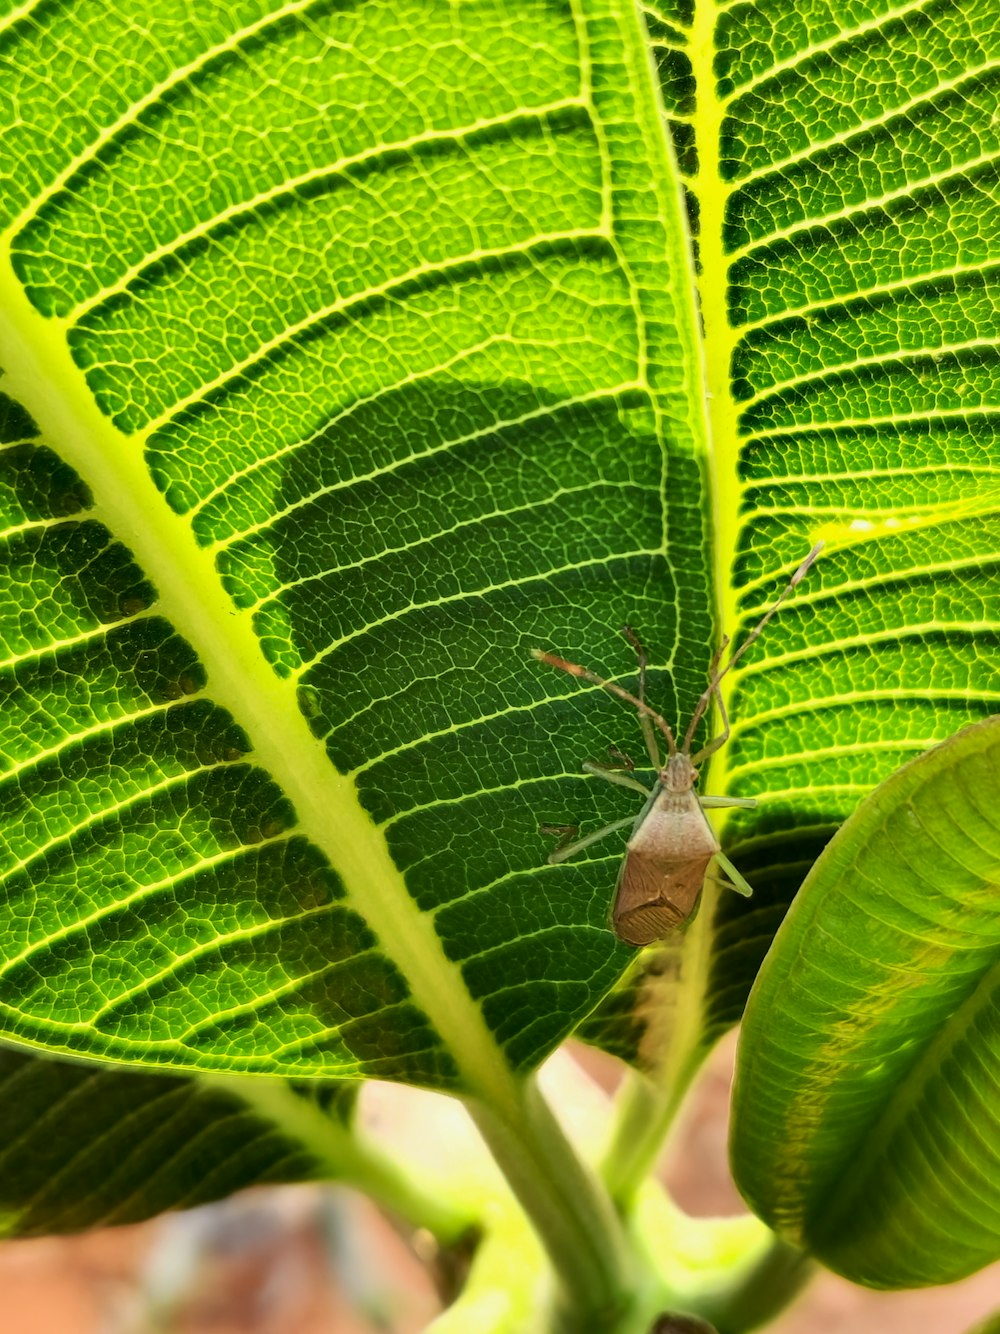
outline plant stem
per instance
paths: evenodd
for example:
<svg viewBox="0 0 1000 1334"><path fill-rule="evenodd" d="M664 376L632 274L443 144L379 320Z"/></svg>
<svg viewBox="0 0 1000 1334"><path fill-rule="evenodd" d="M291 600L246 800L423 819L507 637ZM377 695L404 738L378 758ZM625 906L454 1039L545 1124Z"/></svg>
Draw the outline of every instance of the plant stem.
<svg viewBox="0 0 1000 1334"><path fill-rule="evenodd" d="M720 1334L744 1334L765 1324L786 1307L812 1276L815 1270L815 1263L800 1250L776 1237L751 1268L740 1275L730 1286L717 1289L698 1302L698 1314L709 1321Z"/></svg>
<svg viewBox="0 0 1000 1334"><path fill-rule="evenodd" d="M685 938L679 978L665 984L675 990L670 1031L663 1041L664 1050L648 1076L630 1069L616 1098L613 1129L601 1166L601 1176L620 1213L627 1215L644 1180L654 1169L679 1109L712 1044L706 1038L705 999L707 993L713 941L714 900L710 887L706 886L699 911ZM645 1003L666 1009L668 994L657 992L658 983L654 978Z"/></svg>
<svg viewBox="0 0 1000 1334"><path fill-rule="evenodd" d="M471 1101L468 1108L490 1150L547 1251L559 1281L558 1316L566 1330L578 1334L593 1334L614 1330L631 1304L636 1279L626 1236L609 1197L572 1148L532 1078L518 1084L512 1104L502 1110Z"/></svg>
<svg viewBox="0 0 1000 1334"><path fill-rule="evenodd" d="M637 1191L647 1176L653 1171L664 1148L664 1142L697 1068L697 1062L690 1061L685 1078L673 1080L669 1086L661 1086L634 1070L630 1070L623 1081L616 1103L616 1115L611 1137L601 1164L601 1176L612 1199L622 1215L628 1213Z"/></svg>
<svg viewBox="0 0 1000 1334"><path fill-rule="evenodd" d="M311 1153L328 1179L353 1187L371 1198L377 1205L415 1230L425 1229L443 1246L453 1245L467 1235L474 1221L465 1211L455 1207L439 1194L427 1191L367 1136L327 1113L309 1099L297 1094L285 1080L234 1076L206 1076L200 1082L232 1096L236 1096Z"/></svg>

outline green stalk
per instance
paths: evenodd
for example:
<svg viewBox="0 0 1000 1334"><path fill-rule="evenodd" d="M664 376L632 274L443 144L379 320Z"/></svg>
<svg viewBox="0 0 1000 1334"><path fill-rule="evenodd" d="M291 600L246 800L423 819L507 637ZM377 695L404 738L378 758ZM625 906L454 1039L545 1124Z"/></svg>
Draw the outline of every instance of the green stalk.
<svg viewBox="0 0 1000 1334"><path fill-rule="evenodd" d="M637 1277L626 1236L609 1197L574 1151L532 1078L520 1084L515 1104L501 1110L471 1101L468 1108L486 1143L546 1249L557 1277L556 1318L560 1328L573 1334L600 1334L617 1329L633 1302Z"/></svg>
<svg viewBox="0 0 1000 1334"><path fill-rule="evenodd" d="M771 1244L749 1270L743 1273L731 1284L703 1297L697 1304L698 1314L709 1321L720 1334L745 1334L766 1324L787 1307L814 1274L816 1267L814 1261L797 1249L775 1236Z"/></svg>
<svg viewBox="0 0 1000 1334"><path fill-rule="evenodd" d="M706 884L696 917L691 923L685 936L679 977L672 985L678 988L672 1022L661 1061L645 1075L630 1069L616 1098L613 1127L601 1167L601 1177L621 1215L627 1215L644 1180L654 1171L666 1140L693 1081L713 1045L706 1037L706 1010L714 937L713 922L718 891ZM647 1002L654 1005L658 998L651 991Z"/></svg>
<svg viewBox="0 0 1000 1334"><path fill-rule="evenodd" d="M438 1193L426 1190L367 1136L323 1111L319 1106L294 1092L287 1082L280 1079L228 1076L204 1076L200 1083L238 1097L310 1152L328 1179L357 1189L413 1230L427 1230L442 1247L452 1246L467 1236L475 1220Z"/></svg>
<svg viewBox="0 0 1000 1334"><path fill-rule="evenodd" d="M636 1194L645 1180L655 1169L676 1116L698 1067L698 1062L690 1061L684 1078L673 1080L669 1086L656 1083L634 1070L630 1070L624 1079L616 1101L613 1131L599 1170L606 1188L622 1216L629 1213Z"/></svg>

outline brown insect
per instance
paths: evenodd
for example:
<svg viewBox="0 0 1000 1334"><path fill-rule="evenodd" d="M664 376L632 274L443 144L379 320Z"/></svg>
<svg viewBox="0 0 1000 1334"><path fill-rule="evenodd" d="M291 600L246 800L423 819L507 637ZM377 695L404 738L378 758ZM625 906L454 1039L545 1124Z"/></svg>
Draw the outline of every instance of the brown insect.
<svg viewBox="0 0 1000 1334"><path fill-rule="evenodd" d="M533 656L551 666L598 685L637 708L646 748L657 776L652 790L633 776L634 763L621 752L611 751L618 764L606 765L584 762L583 769L610 782L642 792L648 798L637 816L619 820L576 840L576 827L543 826L543 832L561 835L561 841L547 861L560 863L613 832L631 824L633 829L619 874L611 916L614 933L626 943L642 947L665 936L691 914L706 879L710 863L715 859L737 892L749 897L753 889L723 852L703 810L724 807L754 808L756 800L696 795L694 789L699 765L717 751L729 738L730 726L719 682L742 657L812 565L824 544L814 546L770 608L723 667L719 665L730 640L725 636L710 665L708 686L698 701L679 748L669 723L645 702L647 658L644 648L628 626L623 631L639 658L639 690L638 697L578 665L550 653L533 649ZM715 697L720 712L723 731L692 756L690 750L697 727ZM666 762L660 755L655 728L667 739Z"/></svg>

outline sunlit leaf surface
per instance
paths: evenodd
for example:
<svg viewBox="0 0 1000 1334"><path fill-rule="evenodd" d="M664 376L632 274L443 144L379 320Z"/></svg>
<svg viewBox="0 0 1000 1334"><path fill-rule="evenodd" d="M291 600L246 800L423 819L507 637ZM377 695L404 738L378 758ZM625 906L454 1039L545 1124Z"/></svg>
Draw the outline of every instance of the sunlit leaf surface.
<svg viewBox="0 0 1000 1334"><path fill-rule="evenodd" d="M638 16L610 5L240 3L15 7L3 26L0 318L6 489L4 913L0 1025L5 1036L42 1047L183 1070L392 1077L489 1093L494 1081L533 1064L596 1002L630 956L607 931L607 865L546 868L542 821L600 818L617 797L573 776L594 740L593 707L529 659L532 644L563 644L616 671L626 615L672 663L667 688L696 694L710 634L693 310L682 225Z"/></svg>
<svg viewBox="0 0 1000 1334"><path fill-rule="evenodd" d="M703 784L763 801L727 826L729 850L758 890L748 908L707 895L686 969L711 1033L734 1018L791 891L816 850L878 777L996 703L996 90L1000 21L987 4L689 6L637 12L612 0L405 5L216 4L10 6L0 24L0 362L4 367L6 769L2 1033L31 1045L165 1067L314 1076L374 1074L488 1092L498 1069L528 1069L598 1002L630 958L606 930L620 839L550 869L539 823L596 824L626 815L632 795L578 774L611 743L641 754L636 720L609 699L538 668L527 651L542 645L632 682L635 662L617 629L628 621L650 646L657 705L683 717L701 689L715 618L731 633L752 624L815 539L827 552L726 690L735 733ZM685 201L696 223L697 275L685 255Z"/></svg>
<svg viewBox="0 0 1000 1334"><path fill-rule="evenodd" d="M753 900L707 895L682 977L702 994L706 1042L739 1017L750 984L794 890L827 838L874 784L939 739L998 708L1000 473L997 331L1000 312L1000 179L997 175L1000 13L974 0L904 3L690 4L682 1L644 9L697 236L712 439L718 585L724 630L750 627L779 584L770 572L791 569L818 538L828 547L791 605L781 612L726 693L735 729L702 786L762 799L758 811L732 817L726 829L727 850L756 889Z"/></svg>

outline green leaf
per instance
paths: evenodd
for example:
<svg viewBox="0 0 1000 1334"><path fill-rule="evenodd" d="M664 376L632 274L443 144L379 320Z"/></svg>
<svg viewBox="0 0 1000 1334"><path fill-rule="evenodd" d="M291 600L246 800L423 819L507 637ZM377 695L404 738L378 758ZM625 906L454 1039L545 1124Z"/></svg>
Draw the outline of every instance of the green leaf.
<svg viewBox="0 0 1000 1334"><path fill-rule="evenodd" d="M666 123L637 15L606 0L427 5L161 4L140 25L127 4L92 12L66 1L0 20L0 355L11 412L7 677L11 698L8 970L0 977L0 1032L36 1046L164 1067L324 1077L371 1074L485 1091L503 1068L528 1069L598 1002L629 960L605 927L620 842L549 869L538 824L621 819L629 797L578 775L581 760L638 738L635 719L531 664L528 649L549 646L619 678L635 670L616 628L628 619L653 650L655 699L671 718L687 714L701 689L714 621L745 632L818 536L829 552L726 690L735 733L704 783L767 802L726 826L727 846L758 891L748 908L709 895L687 941L685 975L710 1033L732 1020L800 872L873 780L996 702L995 492L994 20L982 4L835 13L817 0L776 11L696 2L646 10ZM692 270L667 125L695 222L699 268Z"/></svg>
<svg viewBox="0 0 1000 1334"><path fill-rule="evenodd" d="M468 1246L475 1220L470 1183L476 1172L466 1159L461 1191L439 1175L430 1183L405 1173L355 1121L358 1081L292 1083L270 1078L164 1076L38 1057L24 1052L0 1049L0 1234L9 1237L40 1236L143 1221L168 1210L196 1207L251 1186L312 1181L336 1181L366 1193L401 1226L436 1239L442 1259L454 1258Z"/></svg>
<svg viewBox="0 0 1000 1334"><path fill-rule="evenodd" d="M997 982L1000 968L1000 716L969 727L890 777L843 826L814 866L777 936L747 1006L738 1060L732 1146L734 1172L741 1191L763 1219L838 1271L859 1282L886 1288L952 1282L1000 1256L1000 1202L995 1191L1000 1137L994 1074L1000 1052Z"/></svg>
<svg viewBox="0 0 1000 1334"><path fill-rule="evenodd" d="M997 525L1000 465L996 392L1000 199L996 139L1000 31L992 8L974 3L831 5L819 0L770 5L674 1L643 6L676 152L696 231L711 441L716 583L722 629L733 635L752 626L777 588L777 570L789 571L818 538L828 547L793 602L782 611L724 691L734 733L702 782L703 790L760 798L758 811L728 818L723 843L756 892L751 901L708 890L687 939L681 976L689 1011L701 1004L704 1047L736 1020L785 908L822 846L870 788L915 754L997 708L1000 673Z"/></svg>
<svg viewBox="0 0 1000 1334"><path fill-rule="evenodd" d="M250 1185L309 1180L337 1175L335 1167L234 1093L190 1079L104 1069L0 1051L0 1215L4 1235L36 1236L139 1221L169 1209L187 1208L221 1198ZM342 1108L345 1123L351 1107Z"/></svg>
<svg viewBox="0 0 1000 1334"><path fill-rule="evenodd" d="M965 1332L965 1334L1000 1334L1000 1313L995 1313L983 1321L978 1323L971 1329Z"/></svg>
<svg viewBox="0 0 1000 1334"><path fill-rule="evenodd" d="M626 613L672 661L671 690L696 693L710 633L702 504L703 422L688 389L697 350L681 219L638 20L610 4L322 5L168 3L138 23L131 6L11 11L4 28L0 356L9 397L7 650L6 903L0 1029L9 1038L48 1049L183 1070L394 1078L474 1091L495 1102L512 1070L530 1069L598 1000L630 956L607 931L607 863L547 869L539 823L608 809L615 798L573 775L595 735L592 705L530 662L531 645L559 642L612 667Z"/></svg>

